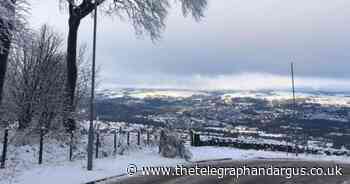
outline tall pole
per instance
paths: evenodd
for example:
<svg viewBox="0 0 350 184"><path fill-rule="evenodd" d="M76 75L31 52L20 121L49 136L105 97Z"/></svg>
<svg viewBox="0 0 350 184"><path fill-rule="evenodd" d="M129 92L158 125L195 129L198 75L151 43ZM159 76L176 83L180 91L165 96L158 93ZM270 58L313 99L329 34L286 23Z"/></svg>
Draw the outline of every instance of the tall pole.
<svg viewBox="0 0 350 184"><path fill-rule="evenodd" d="M295 94L295 90L294 73L294 65L292 61L291 65L291 69L292 85L293 101L293 122L295 126L294 128L295 150L296 156L298 156L298 151L297 142L296 137L297 139L296 132L296 113L295 115L296 111L296 105Z"/></svg>
<svg viewBox="0 0 350 184"><path fill-rule="evenodd" d="M294 65L292 61L291 66L291 70L292 84L293 99L293 111L295 108L295 89L294 74Z"/></svg>
<svg viewBox="0 0 350 184"><path fill-rule="evenodd" d="M93 167L93 149L94 131L93 127L94 115L95 111L94 110L94 102L95 82L95 72L96 52L96 42L97 22L97 0L95 0L94 22L93 42L93 51L92 70L91 89L90 109L90 119L88 141L88 155L87 170L91 171Z"/></svg>

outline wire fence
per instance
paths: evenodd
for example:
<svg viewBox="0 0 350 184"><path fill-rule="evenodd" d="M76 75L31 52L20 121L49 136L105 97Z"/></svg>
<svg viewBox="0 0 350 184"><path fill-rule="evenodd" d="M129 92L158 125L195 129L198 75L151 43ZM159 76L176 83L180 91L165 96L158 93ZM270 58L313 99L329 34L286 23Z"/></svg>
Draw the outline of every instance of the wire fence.
<svg viewBox="0 0 350 184"><path fill-rule="evenodd" d="M0 135L2 140L1 149L2 149L0 161L0 168L6 168L6 161L16 156L17 152L29 152L33 154L30 157L32 163L43 164L43 162L50 162L55 159L53 155L57 155L57 161L68 160L72 161L85 158L87 154L87 132L83 130L72 132L68 132L57 134L53 131L46 130L45 128L39 128L38 133L29 135L23 132L19 136L17 129L4 128L6 129L0 130ZM125 154L125 151L150 146L156 146L159 142L160 134L158 131L141 129L136 129L132 130L119 128L120 129L108 129L94 131L94 158L101 158ZM19 146L30 145L30 149L26 150L15 150L19 148ZM58 140L53 143L52 140ZM13 146L11 148L9 151L9 146Z"/></svg>

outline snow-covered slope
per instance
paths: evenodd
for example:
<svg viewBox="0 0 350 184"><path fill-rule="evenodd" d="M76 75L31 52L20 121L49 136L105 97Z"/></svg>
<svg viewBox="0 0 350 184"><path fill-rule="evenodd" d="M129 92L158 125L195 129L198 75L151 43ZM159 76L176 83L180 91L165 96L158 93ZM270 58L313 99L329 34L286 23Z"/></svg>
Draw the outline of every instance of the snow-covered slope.
<svg viewBox="0 0 350 184"><path fill-rule="evenodd" d="M304 99L307 101L305 102L313 103L317 103L323 105L338 105L350 107L350 96L347 95L349 94L343 93L331 93L333 94L318 92L297 92L295 95L297 99ZM251 91L236 91L234 92L226 93L222 95L222 98L231 98L246 97L260 99L264 99L269 101L276 100L285 100L292 99L292 96L293 97L291 92L281 91L271 91L267 92Z"/></svg>
<svg viewBox="0 0 350 184"><path fill-rule="evenodd" d="M206 95L206 93L201 92L189 91L171 90L154 90L156 91L151 91L135 93L132 93L128 96L136 98L146 98L163 97L182 98L188 98L195 95Z"/></svg>
<svg viewBox="0 0 350 184"><path fill-rule="evenodd" d="M261 99L270 100L268 101L277 100L287 100L292 98L292 93L289 91L224 91L204 91L172 89L107 89L98 91L98 96L104 98L116 98L129 97L141 99L148 98L187 98L191 97L195 95L201 95L208 96L220 94L223 99L228 98L247 97ZM344 92L334 93L330 93L314 91L298 92L297 90L296 95L296 99L304 99L308 102L313 103L318 103L322 105L333 105L350 106L350 93Z"/></svg>
<svg viewBox="0 0 350 184"><path fill-rule="evenodd" d="M156 98L154 97L161 98L168 98L166 97L175 98L187 98L191 97L195 95L208 95L208 93L204 92L189 90L183 90L153 89L115 89L111 90L101 90L98 92L99 96L106 98L112 98L129 97L142 99L145 98Z"/></svg>

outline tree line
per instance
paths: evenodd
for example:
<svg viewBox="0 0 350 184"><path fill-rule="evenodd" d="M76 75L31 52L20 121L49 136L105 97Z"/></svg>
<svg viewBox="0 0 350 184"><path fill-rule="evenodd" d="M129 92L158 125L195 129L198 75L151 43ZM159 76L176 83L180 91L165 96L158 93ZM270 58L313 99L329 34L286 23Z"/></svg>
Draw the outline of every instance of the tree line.
<svg viewBox="0 0 350 184"><path fill-rule="evenodd" d="M30 4L25 0L1 0L0 5L0 96L1 112L0 117L2 122L9 122L5 119L14 119L18 124L18 129L27 129L28 127L43 126L50 128L63 126L67 130L71 131L76 129L76 120L80 117L82 110L79 106L87 93L89 77L89 71L84 63L84 49L79 49L77 42L80 23L88 15L92 13L96 5L103 14L125 18L133 26L136 34L149 36L154 41L158 40L166 25L165 21L172 4L177 2L180 6L184 16L190 15L197 21L204 17L204 11L207 5L207 0L81 0L59 0L60 5L68 10L68 37L66 42L54 31L45 25L38 31L31 31L25 18L29 13ZM66 46L66 52L63 51L62 46Z"/></svg>
<svg viewBox="0 0 350 184"><path fill-rule="evenodd" d="M34 31L31 33L31 39L23 41L17 42L16 47L12 48L9 56L6 76L6 80L4 84L4 91L1 111L2 114L1 118L5 126L15 122L16 126L19 130L35 131L41 128L51 129L65 129L62 123L67 113L66 108L67 101L66 96L65 86L67 79L65 73L66 73L65 60L67 53L63 51L63 38L54 29L47 25L43 25L39 31ZM85 57L86 47L82 46L79 50L77 59L79 70L79 75L75 95L75 105L79 110L76 117L77 119L85 115L81 112L83 108L84 98L87 98L90 78L90 67Z"/></svg>

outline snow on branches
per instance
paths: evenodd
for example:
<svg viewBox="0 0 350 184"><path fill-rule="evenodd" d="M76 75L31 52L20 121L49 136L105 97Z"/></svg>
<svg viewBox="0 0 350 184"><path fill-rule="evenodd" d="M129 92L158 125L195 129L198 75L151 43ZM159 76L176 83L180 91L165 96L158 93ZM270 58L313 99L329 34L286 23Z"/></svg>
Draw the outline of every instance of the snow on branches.
<svg viewBox="0 0 350 184"><path fill-rule="evenodd" d="M6 49L8 49L3 47L5 41L10 41L13 45L13 43L17 43L18 40L25 38L24 36L27 31L25 30L26 28L26 21L25 16L28 12L28 2L25 0L1 0L0 3L0 50Z"/></svg>

